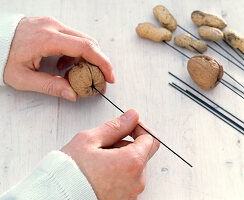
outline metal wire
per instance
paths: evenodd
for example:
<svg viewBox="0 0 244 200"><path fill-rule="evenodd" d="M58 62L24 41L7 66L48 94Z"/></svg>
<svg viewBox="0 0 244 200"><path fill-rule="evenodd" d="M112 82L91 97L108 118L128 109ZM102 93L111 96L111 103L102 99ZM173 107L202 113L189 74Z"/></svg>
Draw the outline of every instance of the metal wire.
<svg viewBox="0 0 244 200"><path fill-rule="evenodd" d="M208 104L202 100L200 101L194 97L196 95L191 95L192 93L186 91L182 88L174 83L169 83L170 87L171 86L189 98L201 106L206 109L214 115L226 123L239 132L244 135L244 131L243 130L244 128L241 126L240 130L226 119L226 117L222 112L220 115L220 112L214 112L217 110L215 109Z"/></svg>
<svg viewBox="0 0 244 200"><path fill-rule="evenodd" d="M155 139L159 142L170 151L183 161L188 165L188 166L193 167L193 166L178 154L173 150L165 144L159 139L146 129L141 125L138 123L137 125L140 127ZM108 98L103 94L94 86L92 86L93 88L94 89L103 97L109 102L116 108L121 112L123 113L125 112L121 109Z"/></svg>
<svg viewBox="0 0 244 200"><path fill-rule="evenodd" d="M244 121L243 121L228 111L213 101L206 96L201 93L185 82L174 74L170 72L168 72L169 74L184 84L200 95L209 101L222 110L227 113L231 116L236 119L243 124L244 124Z"/></svg>

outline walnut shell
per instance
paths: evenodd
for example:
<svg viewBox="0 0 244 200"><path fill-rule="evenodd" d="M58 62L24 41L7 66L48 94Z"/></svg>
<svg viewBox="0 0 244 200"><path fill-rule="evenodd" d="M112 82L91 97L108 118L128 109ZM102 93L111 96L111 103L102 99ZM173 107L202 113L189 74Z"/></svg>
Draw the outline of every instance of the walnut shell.
<svg viewBox="0 0 244 200"><path fill-rule="evenodd" d="M221 63L214 59L206 55L196 55L191 58L188 62L187 67L189 73L191 77L197 85L201 88L205 90L209 90L217 86L222 78L223 74L223 67Z"/></svg>
<svg viewBox="0 0 244 200"><path fill-rule="evenodd" d="M80 62L79 64L75 66L69 71L68 78L71 86L78 95L84 98L90 96L98 94L98 93L93 87L92 89L93 85L97 90L101 91L105 86L105 82L104 77L102 73L99 68L89 63L85 62Z"/></svg>
<svg viewBox="0 0 244 200"><path fill-rule="evenodd" d="M197 11L193 11L191 15L192 21L198 26L206 25L209 26L221 29L221 30L227 26L227 24L225 20L222 17L208 13L202 11L196 10Z"/></svg>

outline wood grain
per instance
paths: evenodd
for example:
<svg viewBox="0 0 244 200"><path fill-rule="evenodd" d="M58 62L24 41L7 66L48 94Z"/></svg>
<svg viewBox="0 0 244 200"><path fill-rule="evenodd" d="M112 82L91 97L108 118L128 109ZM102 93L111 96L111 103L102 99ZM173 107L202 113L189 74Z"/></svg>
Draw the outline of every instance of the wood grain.
<svg viewBox="0 0 244 200"><path fill-rule="evenodd" d="M171 71L233 113L243 119L244 113L244 103L240 98L221 85L211 91L205 92L199 89L190 78L186 69L187 59L165 45L142 39L136 35L135 28L140 22L151 22L159 26L158 22L153 17L152 8L156 5L163 3L175 17L180 25L197 35L197 27L191 22L190 15L193 10L203 10L221 15L228 23L228 28L233 29L244 35L243 9L244 1L204 1L199 0L191 1L169 0L165 1L153 0L149 1L131 0L116 1L112 0L75 0L71 1L65 0L39 1L21 0L1 0L0 12L19 12L24 13L28 16L52 16L70 26L88 34L97 39L104 52L109 56L113 64L117 80L114 85L108 85L106 95L124 110L135 108L140 114L141 120L154 130L160 138L194 166L190 168L166 149L162 147L149 163L147 169L147 185L145 191L140 195L139 200L227 200L232 199L239 200L244 199L244 140L243 136L192 101L168 86L168 82L173 80L167 73ZM92 128L116 117L120 113L101 97L97 96L86 99L79 99L75 104L57 98L30 92L20 92L8 87L0 90L0 193L5 191L29 174L35 167L45 154L54 149L58 149L68 142L76 133L82 130ZM243 82L244 73L239 70L213 51L208 50L207 54L217 59L223 63L224 69ZM64 73L55 70L56 58L46 59L42 62L42 70L57 74ZM195 55L190 51L182 50L190 56ZM174 36L182 32L179 28L174 32Z"/></svg>

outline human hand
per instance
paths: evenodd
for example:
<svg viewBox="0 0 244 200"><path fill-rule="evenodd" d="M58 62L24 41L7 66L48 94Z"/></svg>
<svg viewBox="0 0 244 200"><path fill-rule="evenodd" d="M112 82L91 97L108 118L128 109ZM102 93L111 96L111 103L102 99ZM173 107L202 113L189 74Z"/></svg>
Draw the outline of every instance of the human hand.
<svg viewBox="0 0 244 200"><path fill-rule="evenodd" d="M39 72L41 57L56 56L63 55L58 61L57 66L59 69L63 69L68 66L79 61L82 58L99 67L103 73L107 82L112 83L115 81L111 63L105 55L100 49L96 40L82 33L70 28L59 22L49 17L24 18L19 22L11 47L7 63L4 72L4 82L18 90L23 90L34 91L60 97L73 101L77 100L77 96L66 79L43 72Z"/></svg>
<svg viewBox="0 0 244 200"><path fill-rule="evenodd" d="M106 123L96 128L78 133L68 144L60 150L72 157L86 177L92 186L99 200L135 200L140 193L144 190L145 184L145 169L147 161L155 154L159 147L159 142L154 139L137 125L139 117L135 110L130 110L116 119ZM130 135L134 138L134 142L130 142L122 139L128 135Z"/></svg>

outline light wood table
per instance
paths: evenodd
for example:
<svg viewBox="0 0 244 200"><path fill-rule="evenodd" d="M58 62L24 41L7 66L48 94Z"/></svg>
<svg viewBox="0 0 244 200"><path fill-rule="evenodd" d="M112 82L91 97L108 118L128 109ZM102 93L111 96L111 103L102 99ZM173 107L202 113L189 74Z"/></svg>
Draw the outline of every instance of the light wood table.
<svg viewBox="0 0 244 200"><path fill-rule="evenodd" d="M69 0L32 1L28 0L1 0L0 11L22 12L27 16L51 16L70 26L88 34L97 39L103 50L110 58L113 64L117 80L114 85L108 85L106 94L109 98L123 109L135 108L140 114L140 119L157 133L158 137L171 147L193 165L193 169L189 167L170 152L162 146L155 156L150 161L147 168L147 185L145 190L138 199L145 200L240 200L244 199L244 136L239 133L207 111L169 86L167 82L176 81L167 74L169 70L222 106L241 118L244 118L244 101L221 85L210 91L206 92L199 89L190 78L186 70L187 59L163 43L156 43L139 38L134 30L138 23L145 22L151 22L159 26L152 13L152 8L156 5L163 3L172 13L180 25L197 35L197 28L192 22L190 17L192 10L204 10L221 15L228 23L228 28L233 29L244 35L244 28L243 13L244 1L206 1L198 0L194 1L124 0ZM86 99L79 99L75 104L61 99L31 92L21 92L8 87L0 90L0 193L5 191L29 174L46 154L52 150L58 149L68 142L77 132L95 127L121 114L105 100L100 95ZM222 62L226 71L230 73L244 83L244 73L216 53L209 49L206 53ZM58 58L43 59L41 70L63 75L64 72L60 72L54 67ZM194 56L191 52L182 49L188 56ZM184 32L178 28L174 33L174 35ZM169 43L173 44L173 40Z"/></svg>

